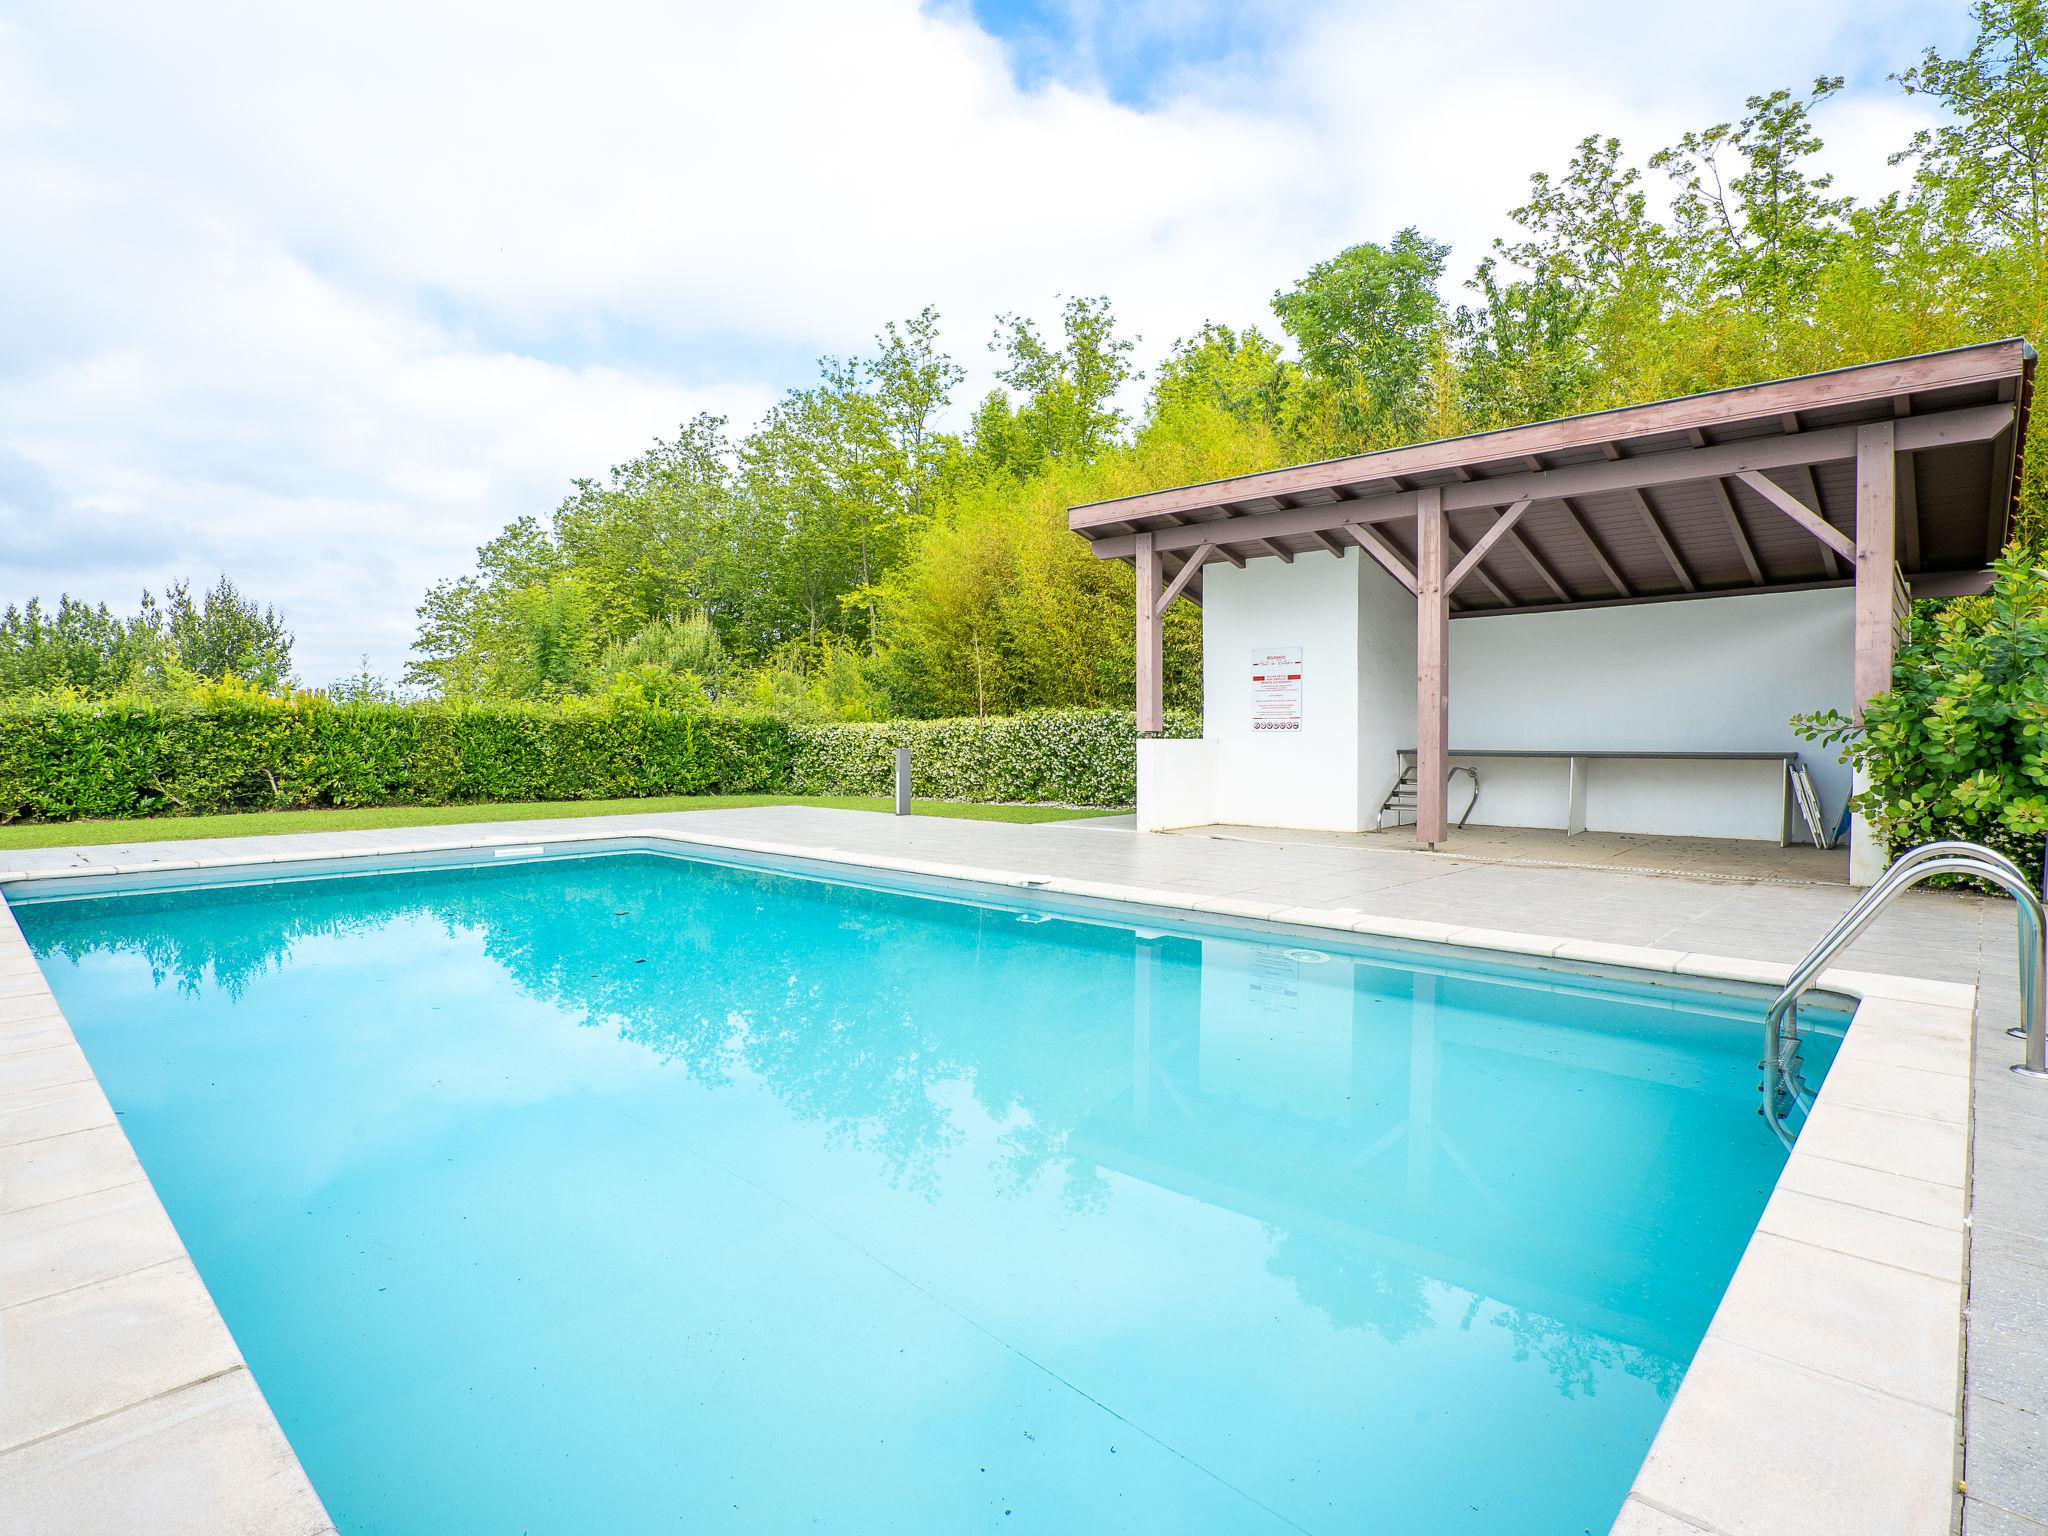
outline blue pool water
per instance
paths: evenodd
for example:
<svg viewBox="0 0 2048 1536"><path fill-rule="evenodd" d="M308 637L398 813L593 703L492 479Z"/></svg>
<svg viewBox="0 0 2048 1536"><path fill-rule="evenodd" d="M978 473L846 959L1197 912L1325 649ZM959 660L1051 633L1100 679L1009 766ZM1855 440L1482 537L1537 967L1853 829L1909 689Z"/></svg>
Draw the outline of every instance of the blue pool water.
<svg viewBox="0 0 2048 1536"><path fill-rule="evenodd" d="M1601 1533L1613 1519L1783 1164L1756 1107L1759 1007L1711 995L1083 920L656 854L636 854L19 905L16 914L203 1276L336 1522L350 1536L681 1531Z"/></svg>

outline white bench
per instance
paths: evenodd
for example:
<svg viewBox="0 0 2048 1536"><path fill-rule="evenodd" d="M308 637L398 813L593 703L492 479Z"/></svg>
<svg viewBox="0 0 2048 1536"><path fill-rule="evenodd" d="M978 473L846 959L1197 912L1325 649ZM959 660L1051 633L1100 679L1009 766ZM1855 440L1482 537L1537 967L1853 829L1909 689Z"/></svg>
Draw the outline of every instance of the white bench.
<svg viewBox="0 0 2048 1536"><path fill-rule="evenodd" d="M1826 825L1811 779L1797 751L1757 752L1645 750L1453 749L1445 755L1455 773L1468 761L1490 759L1563 761L1568 765L1564 827L1567 837L1584 832L1589 764L1602 761L1730 763L1781 763L1780 785L1782 796L1779 844L1784 847L1789 840L1783 832L1796 808L1816 847L1832 846L1832 829ZM1397 781L1382 805L1381 818L1390 810L1412 809L1412 799L1403 799L1404 790L1415 782L1415 748L1402 748L1396 752ZM1478 774L1465 768L1474 781L1473 794L1457 824L1462 828L1479 796Z"/></svg>

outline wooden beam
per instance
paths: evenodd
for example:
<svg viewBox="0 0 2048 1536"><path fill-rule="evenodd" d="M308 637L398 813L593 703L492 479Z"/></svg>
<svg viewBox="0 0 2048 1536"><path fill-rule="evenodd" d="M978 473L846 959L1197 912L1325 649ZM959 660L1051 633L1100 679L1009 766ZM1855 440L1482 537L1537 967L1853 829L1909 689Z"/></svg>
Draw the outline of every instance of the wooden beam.
<svg viewBox="0 0 2048 1536"><path fill-rule="evenodd" d="M1346 524L1342 530L1347 534L1412 594L1418 591L1417 576L1404 559L1373 527L1357 524Z"/></svg>
<svg viewBox="0 0 2048 1536"><path fill-rule="evenodd" d="M1292 564L1294 559L1294 554L1268 539L1259 538L1249 541L1270 555L1276 556L1281 559L1283 563Z"/></svg>
<svg viewBox="0 0 2048 1536"><path fill-rule="evenodd" d="M1215 553L1238 569L1245 569L1246 559L1225 543L1213 538L1200 547L1212 548Z"/></svg>
<svg viewBox="0 0 2048 1536"><path fill-rule="evenodd" d="M1855 544L1813 509L1761 473L1743 470L1734 477L1753 492L1792 518L1830 549L1853 561L1855 557Z"/></svg>
<svg viewBox="0 0 2048 1536"><path fill-rule="evenodd" d="M1858 717L1869 699L1890 689L1893 659L1892 583L1896 534L1896 487L1893 422L1882 422L1858 428L1855 561L1856 643L1853 702Z"/></svg>
<svg viewBox="0 0 2048 1536"><path fill-rule="evenodd" d="M1568 523L1574 528L1601 569L1604 577L1620 596L1630 599L1636 595L1603 545L1581 518L1577 510L1568 499L1560 498L1559 504Z"/></svg>
<svg viewBox="0 0 2048 1536"><path fill-rule="evenodd" d="M1433 846L1445 842L1448 721L1449 605L1446 583L1447 530L1440 491L1432 488L1421 491L1417 524L1417 841Z"/></svg>
<svg viewBox="0 0 2048 1536"><path fill-rule="evenodd" d="M1897 474L1896 506L1906 570L1918 572L1922 559L1921 532L1917 499L1917 457L1909 454L1900 454L1896 456Z"/></svg>
<svg viewBox="0 0 2048 1536"><path fill-rule="evenodd" d="M1136 536L1136 728L1140 735L1155 735L1163 730L1163 639L1159 601L1160 586L1159 561L1152 532L1142 532Z"/></svg>
<svg viewBox="0 0 2048 1536"><path fill-rule="evenodd" d="M1858 427L1855 493L1853 708L1859 722L1868 701L1891 688L1897 641L1894 595L1896 533L1896 420ZM1883 874L1887 852L1860 814L1852 822L1849 852L1849 882L1855 886L1869 886ZM1854 778L1859 791L1868 781L1860 768Z"/></svg>
<svg viewBox="0 0 2048 1536"><path fill-rule="evenodd" d="M1636 489L1645 490L1720 476L1739 478L1746 472L1779 470L1801 464L1849 461L1855 457L1855 427L1845 426L1641 455L1614 462L1596 461L1441 486L1446 512L1507 505L1519 499L1558 500ZM1349 523L1403 522L1415 514L1417 492L1407 491L1231 519L1227 524L1212 520L1156 531L1159 549L1184 548L1216 539L1226 525L1232 539L1292 536ZM1898 453L1989 441L2012 426L2014 409L2011 405L1990 405L1917 415L1896 423ZM1133 534L1090 538L1099 558L1117 558L1131 553ZM1097 524L1075 521L1087 508L1078 508L1069 514L1070 525L1093 536Z"/></svg>
<svg viewBox="0 0 2048 1536"><path fill-rule="evenodd" d="M1549 566L1519 534L1512 531L1506 535L1506 542L1527 561L1560 602L1574 602L1573 596Z"/></svg>
<svg viewBox="0 0 2048 1536"><path fill-rule="evenodd" d="M1723 480L1716 478L1708 482L1753 585L1764 585L1766 579L1755 550L1742 524L1738 510Z"/></svg>
<svg viewBox="0 0 2048 1536"><path fill-rule="evenodd" d="M1642 491L1631 487L1628 493L1652 538L1684 591L1690 592L1697 591L1697 583L1672 544L1660 519Z"/></svg>
<svg viewBox="0 0 2048 1536"><path fill-rule="evenodd" d="M1210 555L1213 546L1202 546L1197 548L1185 562L1163 591L1157 605L1157 611L1162 615L1182 593Z"/></svg>
<svg viewBox="0 0 2048 1536"><path fill-rule="evenodd" d="M1326 551L1341 559L1346 552L1345 547L1329 531L1321 529L1308 530L1308 536L1315 540Z"/></svg>
<svg viewBox="0 0 2048 1536"><path fill-rule="evenodd" d="M1524 499L1511 505L1464 555L1445 580L1446 593L1454 591L1467 574L1471 574L1488 551L1509 533L1532 504L1530 500Z"/></svg>

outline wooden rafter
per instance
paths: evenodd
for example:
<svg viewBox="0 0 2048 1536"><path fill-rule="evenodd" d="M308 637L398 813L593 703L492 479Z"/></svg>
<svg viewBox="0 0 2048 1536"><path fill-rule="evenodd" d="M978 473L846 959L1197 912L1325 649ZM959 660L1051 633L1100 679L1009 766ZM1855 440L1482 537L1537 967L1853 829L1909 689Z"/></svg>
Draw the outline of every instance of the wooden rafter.
<svg viewBox="0 0 2048 1536"><path fill-rule="evenodd" d="M1715 478L1708 482L1717 505L1722 513L1731 536L1753 585L1764 585L1766 579L1757 554L1743 524L1738 510L1724 480Z"/></svg>
<svg viewBox="0 0 2048 1536"><path fill-rule="evenodd" d="M1309 531L1309 536L1328 552L1341 559L1345 553L1345 546L1341 543L1327 530L1315 529Z"/></svg>
<svg viewBox="0 0 2048 1536"><path fill-rule="evenodd" d="M1656 545L1684 591L1693 592L1697 590L1697 583L1672 543L1659 516L1641 489L1631 487L1627 493Z"/></svg>
<svg viewBox="0 0 2048 1536"><path fill-rule="evenodd" d="M1293 553L1273 541L1261 538L1248 541L1270 555L1277 556L1283 563L1292 564L1294 557Z"/></svg>
<svg viewBox="0 0 2048 1536"><path fill-rule="evenodd" d="M1212 548L1215 553L1238 569L1245 568L1246 558L1238 553L1230 545L1219 540L1212 540L1198 547Z"/></svg>
<svg viewBox="0 0 2048 1536"><path fill-rule="evenodd" d="M1576 532L1600 568L1605 578L1621 598L1631 598L1636 595L1632 587L1622 575L1608 551L1583 520L1577 510L1568 499L1560 498L1558 503L1567 522Z"/></svg>
<svg viewBox="0 0 2048 1536"><path fill-rule="evenodd" d="M1576 600L1550 567L1522 537L1518 532L1510 531L1505 537L1505 542L1519 553L1530 565L1559 601L1568 603Z"/></svg>
<svg viewBox="0 0 2048 1536"><path fill-rule="evenodd" d="M1744 471L1735 477L1750 490L1786 514L1815 537L1829 550L1853 562L1855 555L1855 545L1816 511L1760 472Z"/></svg>
<svg viewBox="0 0 2048 1536"><path fill-rule="evenodd" d="M1810 463L1793 466L1794 492L1804 504L1820 512L1823 505ZM1840 575L1833 549L1823 547L1823 561L1826 574L1832 579Z"/></svg>

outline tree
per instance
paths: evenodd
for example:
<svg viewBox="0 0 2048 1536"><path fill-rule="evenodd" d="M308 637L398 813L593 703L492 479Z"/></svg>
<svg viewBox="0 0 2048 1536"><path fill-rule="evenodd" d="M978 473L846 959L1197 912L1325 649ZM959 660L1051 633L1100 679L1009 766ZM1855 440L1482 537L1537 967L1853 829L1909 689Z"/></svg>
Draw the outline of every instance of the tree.
<svg viewBox="0 0 2048 1536"><path fill-rule="evenodd" d="M1811 122L1811 110L1843 88L1841 76L1822 76L1803 99L1784 89L1748 98L1743 119L1685 135L1678 144L1651 157L1651 167L1664 171L1679 188L1673 200L1674 237L1689 258L1690 271L1702 299L1736 299L1764 319L1790 323L1812 291L1820 270L1837 251L1851 204L1847 198L1829 195L1833 177L1810 170L1809 161L1824 147Z"/></svg>
<svg viewBox="0 0 2048 1536"><path fill-rule="evenodd" d="M177 663L193 675L207 680L240 679L271 693L285 690L292 684L291 657L293 638L275 608L258 608L254 601L244 597L224 574L214 587L195 602L186 583L178 582L166 589L163 611L163 630ZM145 621L152 616L155 606L145 592L142 606Z"/></svg>
<svg viewBox="0 0 2048 1536"><path fill-rule="evenodd" d="M1291 287L1273 295L1273 310L1299 350L1305 372L1313 386L1303 418L1310 436L1329 452L1354 452L1412 438L1422 412L1423 390L1433 339L1446 321L1438 287L1450 249L1408 227L1386 245L1363 242L1315 265Z"/></svg>
<svg viewBox="0 0 2048 1536"><path fill-rule="evenodd" d="M1920 191L1951 220L1957 231L1984 235L2037 256L2048 233L2048 19L2040 0L1981 0L1972 8L1978 31L1966 55L1949 60L1930 47L1920 63L1892 77L1907 95L1928 95L1944 108L1950 120L1937 128L1920 130L1892 162L1914 161Z"/></svg>
<svg viewBox="0 0 2048 1536"><path fill-rule="evenodd" d="M1052 461L1088 461L1119 438L1129 421L1115 401L1126 383L1142 376L1131 363L1136 340L1119 336L1109 299L1076 297L1065 300L1061 313L1062 338L1057 346L1047 342L1030 319L1013 314L1000 315L991 349L1005 359L996 376L1024 399L1016 412L1014 465L1028 471Z"/></svg>

